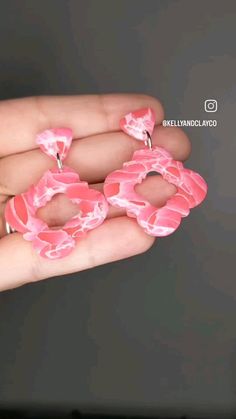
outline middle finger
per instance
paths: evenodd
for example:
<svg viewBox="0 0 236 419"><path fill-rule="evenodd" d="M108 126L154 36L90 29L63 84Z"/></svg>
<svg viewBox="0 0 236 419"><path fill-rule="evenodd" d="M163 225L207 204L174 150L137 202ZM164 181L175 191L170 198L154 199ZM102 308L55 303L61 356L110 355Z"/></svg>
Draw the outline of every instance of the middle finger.
<svg viewBox="0 0 236 419"><path fill-rule="evenodd" d="M74 140L67 158L65 160L64 164L74 169L79 173L81 180L85 180L90 183L95 183L102 182L110 172L121 167L124 162L130 160L134 151L139 148L143 147L142 143L121 132L115 132L93 136L78 140ZM15 195L27 190L30 185L37 182L46 170L55 166L55 162L45 155L38 149L30 151L8 156L0 160L0 192L11 195ZM190 150L190 143L188 137L181 129L158 126L154 130L152 138L153 144L163 147L172 154L173 158L177 160L184 160L189 156Z"/></svg>

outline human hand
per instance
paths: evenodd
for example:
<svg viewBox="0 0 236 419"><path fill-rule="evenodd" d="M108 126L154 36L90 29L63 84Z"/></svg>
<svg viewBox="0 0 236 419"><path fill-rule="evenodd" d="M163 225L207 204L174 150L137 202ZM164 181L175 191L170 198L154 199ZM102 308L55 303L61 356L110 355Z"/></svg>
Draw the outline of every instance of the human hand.
<svg viewBox="0 0 236 419"><path fill-rule="evenodd" d="M110 207L108 217L101 226L89 232L86 237L78 240L75 248L66 258L54 260L45 259L37 255L30 242L25 241L21 233L5 234L4 208L9 197L26 191L31 184L36 183L47 169L54 167L54 162L39 150L35 142L36 135L45 129L59 127L68 127L73 130L74 138L70 153L64 162L79 173L81 180L86 180L92 187L102 191L104 178L112 171L121 167L124 162L130 160L134 151L143 145L119 130L119 121L126 113L136 109L147 107L153 108L156 114L156 125L160 124L164 117L162 105L155 98L144 95L126 94L38 97L0 101L0 274L0 290L12 288L34 281L80 271L141 253L150 248L155 238L145 234L134 219L128 218L123 210ZM165 148L177 160L185 160L190 154L190 143L185 133L180 128L165 128L160 125L154 128L152 139L154 144ZM77 212L76 206L69 201L64 195L58 194L43 208L38 211L38 215L46 221L50 227L62 225ZM176 191L175 187L157 175L147 178L135 189L152 203L158 206L163 205Z"/></svg>

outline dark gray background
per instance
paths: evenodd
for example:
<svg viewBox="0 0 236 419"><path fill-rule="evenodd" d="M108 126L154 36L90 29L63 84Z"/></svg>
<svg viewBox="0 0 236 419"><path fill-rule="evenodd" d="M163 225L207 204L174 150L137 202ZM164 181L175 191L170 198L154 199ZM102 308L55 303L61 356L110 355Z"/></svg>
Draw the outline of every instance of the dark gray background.
<svg viewBox="0 0 236 419"><path fill-rule="evenodd" d="M236 1L157 1L108 0L2 1L0 17L0 90L2 99L37 94L75 94L105 92L144 92L158 97L163 101L167 118L202 119L217 118L218 128L190 128L186 130L191 138L193 153L188 165L202 174L208 180L209 188L208 200L199 208L194 210L174 235L161 240L146 254L77 274L56 278L3 293L0 297L0 405L72 406L84 409L114 411L155 412L183 414L211 414L236 412L236 294L235 271L235 130L236 64L235 53L236 21ZM206 98L218 99L219 109L216 114L205 114L203 103Z"/></svg>

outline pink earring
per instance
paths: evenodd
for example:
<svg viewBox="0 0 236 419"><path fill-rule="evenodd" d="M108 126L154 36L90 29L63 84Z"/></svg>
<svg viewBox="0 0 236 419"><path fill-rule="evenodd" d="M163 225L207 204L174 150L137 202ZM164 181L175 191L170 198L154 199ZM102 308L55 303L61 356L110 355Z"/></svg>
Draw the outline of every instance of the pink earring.
<svg viewBox="0 0 236 419"><path fill-rule="evenodd" d="M57 162L57 167L46 171L42 177L36 185L32 185L27 191L10 199L7 203L5 210L5 219L11 229L23 233L23 237L27 240L32 242L34 249L43 257L50 259L54 259L61 258L69 254L75 246L75 238L79 238L84 236L86 232L99 226L105 220L108 210L108 205L103 194L96 190L89 188L88 183L84 181L80 181L79 175L72 169L63 165L62 162L66 157L72 142L72 130L68 128L55 128L57 129L46 130L37 136L36 141L42 151ZM42 220L37 217L36 211L47 204L51 200L54 195L59 193L63 193L74 203L79 205L79 212L63 225L60 229L50 229L48 225Z"/></svg>
<svg viewBox="0 0 236 419"><path fill-rule="evenodd" d="M207 185L203 178L197 173L189 169L184 168L182 163L173 159L170 153L163 148L152 145L152 141L151 137L155 123L155 116L153 110L149 108L145 108L127 114L120 122L120 126L123 131L136 139L144 142L145 147L134 152L132 160L125 163L122 168L109 174L105 180L104 189L104 193L109 203L114 206L124 208L130 217L136 217L138 224L144 229L147 234L154 236L166 236L174 232L179 226L181 222L181 218L189 215L190 209L200 204L205 198L207 191ZM138 194L134 189L136 184L141 183L148 173L154 171L160 173L164 179L177 187L177 192L166 203L163 207L158 208L152 205L143 197Z"/></svg>

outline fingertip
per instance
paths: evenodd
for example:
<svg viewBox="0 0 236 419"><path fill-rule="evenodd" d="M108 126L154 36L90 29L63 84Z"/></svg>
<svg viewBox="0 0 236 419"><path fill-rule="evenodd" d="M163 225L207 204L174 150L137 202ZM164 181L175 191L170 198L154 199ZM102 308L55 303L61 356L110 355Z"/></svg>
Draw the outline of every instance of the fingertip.
<svg viewBox="0 0 236 419"><path fill-rule="evenodd" d="M163 147L167 150L173 155L176 160L180 160L184 161L188 158L191 152L191 143L187 135L181 128L175 127L165 127L161 125L156 127L154 131L153 138L155 143L159 146Z"/></svg>
<svg viewBox="0 0 236 419"><path fill-rule="evenodd" d="M138 224L136 219L125 216L121 216L112 219L108 219L97 229L89 233L88 240L92 243L89 249L94 249L93 266L96 266L100 264L123 259L129 257L145 252L151 247L155 239L154 237L147 235L144 231ZM100 242L102 237L102 243L98 248L96 243Z"/></svg>

